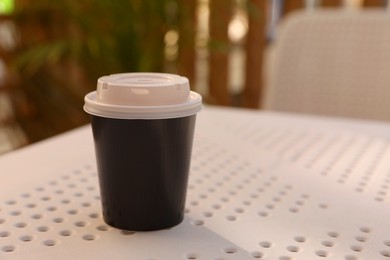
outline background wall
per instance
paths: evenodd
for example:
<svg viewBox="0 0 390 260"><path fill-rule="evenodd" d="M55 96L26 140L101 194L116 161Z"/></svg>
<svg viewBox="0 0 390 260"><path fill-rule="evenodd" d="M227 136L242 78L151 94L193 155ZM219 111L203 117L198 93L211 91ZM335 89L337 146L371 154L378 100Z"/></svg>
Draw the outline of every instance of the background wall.
<svg viewBox="0 0 390 260"><path fill-rule="evenodd" d="M370 7L387 8L387 1L383 0L199 0L164 0L158 1L128 0L81 0L77 1L69 0L54 1L50 0L0 0L0 153L46 138L87 123L89 119L82 109L84 95L96 88L96 78L112 73L145 71L177 73L189 77L193 89L201 93L207 103L218 105L261 108L263 57L264 52L275 36L275 26L284 16L297 9L330 8L361 8Z"/></svg>

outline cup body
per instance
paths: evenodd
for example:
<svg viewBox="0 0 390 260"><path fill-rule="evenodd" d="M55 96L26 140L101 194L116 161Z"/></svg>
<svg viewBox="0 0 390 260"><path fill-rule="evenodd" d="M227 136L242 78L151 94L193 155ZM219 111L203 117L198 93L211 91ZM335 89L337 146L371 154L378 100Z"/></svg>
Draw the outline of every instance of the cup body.
<svg viewBox="0 0 390 260"><path fill-rule="evenodd" d="M104 220L108 224L114 227L126 230L141 231L157 230L171 227L180 223L183 219L189 171L196 114L189 116L165 119L117 119L92 115L91 119L95 148Z"/></svg>

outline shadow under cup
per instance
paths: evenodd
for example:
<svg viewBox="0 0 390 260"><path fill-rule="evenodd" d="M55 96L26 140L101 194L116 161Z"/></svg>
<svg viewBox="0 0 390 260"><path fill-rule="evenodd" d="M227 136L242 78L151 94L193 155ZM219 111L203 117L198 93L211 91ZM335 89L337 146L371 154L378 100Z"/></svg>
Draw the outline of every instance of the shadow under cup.
<svg viewBox="0 0 390 260"><path fill-rule="evenodd" d="M167 119L116 119L92 115L91 120L94 139L104 220L108 224L114 227L126 230L141 231L157 230L171 227L180 223L183 219L192 146L196 115Z"/></svg>

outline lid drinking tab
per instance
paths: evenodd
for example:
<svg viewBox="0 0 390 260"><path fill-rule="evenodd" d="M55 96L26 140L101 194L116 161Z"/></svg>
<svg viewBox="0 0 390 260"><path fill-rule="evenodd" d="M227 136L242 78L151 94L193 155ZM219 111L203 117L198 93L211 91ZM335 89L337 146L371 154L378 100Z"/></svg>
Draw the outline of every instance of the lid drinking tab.
<svg viewBox="0 0 390 260"><path fill-rule="evenodd" d="M130 119L147 119L168 118L181 117L195 114L202 109L202 99L200 95L190 90L189 82L187 78L175 74L157 73L122 73L102 77L98 79L97 90L86 95L84 110L88 113L95 115L104 117Z"/></svg>

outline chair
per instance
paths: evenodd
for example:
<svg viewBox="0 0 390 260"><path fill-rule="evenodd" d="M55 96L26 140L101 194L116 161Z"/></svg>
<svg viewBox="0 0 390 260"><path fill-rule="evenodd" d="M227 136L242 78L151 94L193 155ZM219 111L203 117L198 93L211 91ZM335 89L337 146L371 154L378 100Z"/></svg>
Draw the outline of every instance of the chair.
<svg viewBox="0 0 390 260"><path fill-rule="evenodd" d="M267 55L265 76L266 88L263 103L265 109L271 110L323 115L327 115L380 120L390 120L390 14L383 10L369 10L355 11L342 9L340 10L321 10L298 12L292 14L282 22L275 41L270 48Z"/></svg>

